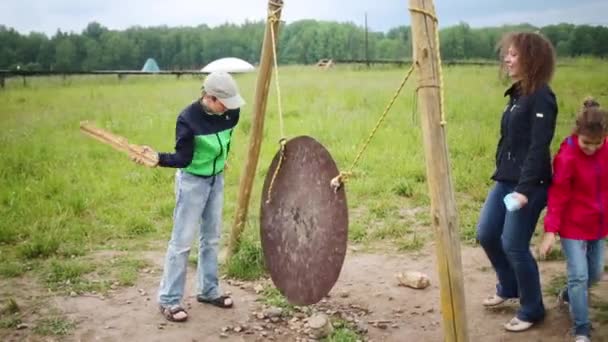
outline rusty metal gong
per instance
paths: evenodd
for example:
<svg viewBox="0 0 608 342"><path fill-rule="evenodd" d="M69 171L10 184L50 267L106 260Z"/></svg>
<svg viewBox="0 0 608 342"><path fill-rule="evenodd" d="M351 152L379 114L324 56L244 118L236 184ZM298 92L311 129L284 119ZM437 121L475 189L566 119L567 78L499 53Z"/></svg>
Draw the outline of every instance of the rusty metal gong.
<svg viewBox="0 0 608 342"><path fill-rule="evenodd" d="M346 252L348 229L348 213L344 185L336 193L330 186L330 180L340 173L330 154L320 143L308 136L300 136L287 142L279 171L274 175L280 159L280 150L275 156L267 173L262 193L260 233L265 262L275 285L290 302L297 305L307 305L316 303L329 293L339 276ZM270 194L268 190L275 175Z"/></svg>

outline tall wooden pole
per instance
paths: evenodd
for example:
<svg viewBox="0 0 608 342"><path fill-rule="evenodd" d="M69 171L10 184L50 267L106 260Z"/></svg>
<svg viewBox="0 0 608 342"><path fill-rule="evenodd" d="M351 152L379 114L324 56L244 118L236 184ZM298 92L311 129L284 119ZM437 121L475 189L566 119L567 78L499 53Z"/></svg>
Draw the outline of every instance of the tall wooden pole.
<svg viewBox="0 0 608 342"><path fill-rule="evenodd" d="M261 54L256 86L255 100L253 111L252 127L249 141L249 145L246 163L241 177L239 186L238 203L234 221L232 228L229 248L228 261L238 251L241 235L245 227L250 197L256 171L262 140L265 115L268 93L273 65L273 46L271 26L274 32L275 46L278 46L278 34L280 22L279 21L283 4L283 0L269 0L268 4L269 16L267 21Z"/></svg>
<svg viewBox="0 0 608 342"><path fill-rule="evenodd" d="M431 13L435 13L433 0L409 0L412 19L413 58L418 76L418 100L420 106L427 175L431 204L432 223L436 236L436 251L440 284L441 306L445 341L468 341L464 288L457 217L446 137L446 133L442 111L440 63L436 38L437 23L432 17L415 9L419 9Z"/></svg>

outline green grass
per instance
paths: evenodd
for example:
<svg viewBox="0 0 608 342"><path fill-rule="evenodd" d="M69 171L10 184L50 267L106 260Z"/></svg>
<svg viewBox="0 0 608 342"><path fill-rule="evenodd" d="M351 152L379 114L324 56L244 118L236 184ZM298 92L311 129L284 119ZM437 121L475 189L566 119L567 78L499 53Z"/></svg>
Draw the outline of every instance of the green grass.
<svg viewBox="0 0 608 342"><path fill-rule="evenodd" d="M567 276L563 274L558 274L560 275L556 275L550 280L549 284L545 284L543 287L543 291L548 295L552 297L556 297L562 289L566 286L567 282Z"/></svg>
<svg viewBox="0 0 608 342"><path fill-rule="evenodd" d="M347 328L338 328L334 330L333 330L331 334L322 341L329 342L355 342L361 339L355 332Z"/></svg>
<svg viewBox="0 0 608 342"><path fill-rule="evenodd" d="M23 275L26 271L25 265L22 263L14 261L5 261L7 262L0 263L0 276L7 278L19 277L19 276Z"/></svg>
<svg viewBox="0 0 608 342"><path fill-rule="evenodd" d="M331 334L321 341L328 342L354 342L362 339L353 329L352 325L345 321L341 319L332 319L332 323L331 323L334 328Z"/></svg>
<svg viewBox="0 0 608 342"><path fill-rule="evenodd" d="M552 261L565 260L565 256L562 252L561 248L557 247L559 246L554 246L550 253L547 254L544 260L547 261Z"/></svg>
<svg viewBox="0 0 608 342"><path fill-rule="evenodd" d="M466 196L458 196L463 198L457 198L457 206L459 223L460 235L462 241L468 244L474 244L476 240L477 223L482 202L468 199L468 200L464 198ZM482 201L486 199L484 198Z"/></svg>
<svg viewBox="0 0 608 342"><path fill-rule="evenodd" d="M409 198L413 196L414 194L414 187L411 181L410 182L406 179L400 181L393 187L392 192L397 195L403 197Z"/></svg>
<svg viewBox="0 0 608 342"><path fill-rule="evenodd" d="M49 266L46 279L48 284L52 286L64 283L76 283L80 281L82 276L92 271L93 269L93 265L84 262L72 260L52 260Z"/></svg>
<svg viewBox="0 0 608 342"><path fill-rule="evenodd" d="M176 114L199 95L201 80L197 77L174 78L161 76L116 78L112 76L80 76L65 82L60 77L30 78L24 87L19 79L8 79L5 88L0 90L0 239L0 278L17 277L31 271L19 265L26 265L52 285L72 278L83 284L91 272L88 265L64 260L78 259L100 250L146 251L155 241L168 241L172 225L174 169L148 169L135 165L124 155L82 135L78 130L79 121L86 120L129 138L131 142L150 145L161 151L172 151ZM391 241L406 250L417 249L429 236L419 235L424 240L411 239L409 230L430 232L428 213L429 199L419 110L413 107L413 96L416 85L412 77L354 171L355 175L346 186L351 217L349 237L356 242ZM327 147L341 170L348 168L403 76L405 69L393 68L365 69L340 66L328 71L299 66L280 67L285 132L288 138L310 134ZM491 181L501 113L505 103L503 93L506 85L498 80L495 66L455 66L444 69L448 145L450 153L452 183L456 192L461 237L464 242L473 242L476 220ZM264 270L259 248L258 226L261 190L266 170L277 149L280 136L275 90L270 88L262 148L252 195L246 232L248 239L238 260L224 269L229 275L246 279L258 277ZM608 72L608 61L586 60L558 69L553 84L560 110L553 150L570 131L575 113L585 95L593 95L602 103L608 103L604 77ZM231 148L230 169L226 174L223 243L227 241L237 202L238 184L246 158L254 99L255 74L237 75L237 80L248 105L243 108L241 120L234 133ZM425 213L413 218L399 219L402 208L419 208ZM125 270L119 281L132 284L136 275ZM352 215L355 208L361 215Z"/></svg>
<svg viewBox="0 0 608 342"><path fill-rule="evenodd" d="M424 237L421 237L420 233L413 233L411 236L397 240L396 244L399 251L418 251L423 247L426 240Z"/></svg>
<svg viewBox="0 0 608 342"><path fill-rule="evenodd" d="M76 324L73 322L59 315L54 315L41 319L36 322L36 326L34 328L34 332L38 334L47 336L51 335L58 336L63 336L68 334L71 330L75 328Z"/></svg>
<svg viewBox="0 0 608 342"><path fill-rule="evenodd" d="M112 264L111 271L115 271L114 272L116 279L120 285L125 286L130 286L134 285L136 280L137 280L138 272L143 269L151 266L149 262L143 260L130 257L125 258L121 258L116 262Z"/></svg>
<svg viewBox="0 0 608 342"><path fill-rule="evenodd" d="M134 285L137 279L139 271L144 268L150 267L150 263L144 260L138 259L127 255L107 260L90 260L87 258L63 259L50 259L43 267L41 279L47 288L54 291L58 291L63 294L69 294L74 291L78 294L94 292L105 293L110 289L112 284L116 283L120 286L130 286Z"/></svg>
<svg viewBox="0 0 608 342"><path fill-rule="evenodd" d="M594 314L593 319L599 323L603 325L607 323L608 323L608 301L605 301L598 298L593 298L596 300L592 301L591 307L592 306L594 310Z"/></svg>
<svg viewBox="0 0 608 342"><path fill-rule="evenodd" d="M15 299L13 298L9 298L5 304L3 303L4 304L0 311L0 315L20 313L20 308Z"/></svg>
<svg viewBox="0 0 608 342"><path fill-rule="evenodd" d="M245 280L251 280L256 279L264 275L266 271L260 242L255 238L250 236L252 234L245 234L240 243L239 251L222 266L226 275L230 277Z"/></svg>
<svg viewBox="0 0 608 342"><path fill-rule="evenodd" d="M21 313L20 315L21 310L19 306L14 298L9 298L6 303L2 303L2 307L0 309L0 329L9 329L17 327L21 322Z"/></svg>
<svg viewBox="0 0 608 342"><path fill-rule="evenodd" d="M284 296L280 292L276 287L270 285L265 287L262 293L261 302L270 306L278 307L283 309L285 316L291 316L294 310L294 305L290 304Z"/></svg>
<svg viewBox="0 0 608 342"><path fill-rule="evenodd" d="M349 232L348 230L349 240L358 243L364 242L367 235L366 224L362 222L354 222L349 224Z"/></svg>
<svg viewBox="0 0 608 342"><path fill-rule="evenodd" d="M20 316L21 315L15 314L11 314L9 315L4 315L0 316L0 329L13 329L17 327L18 325L22 323Z"/></svg>

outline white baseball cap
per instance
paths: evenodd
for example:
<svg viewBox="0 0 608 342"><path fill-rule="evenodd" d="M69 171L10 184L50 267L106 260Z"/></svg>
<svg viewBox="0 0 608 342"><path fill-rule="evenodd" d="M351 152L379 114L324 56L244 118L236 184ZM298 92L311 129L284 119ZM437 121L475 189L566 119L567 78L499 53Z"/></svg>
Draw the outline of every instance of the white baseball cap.
<svg viewBox="0 0 608 342"><path fill-rule="evenodd" d="M245 103L244 99L240 96L237 84L229 73L221 71L217 71L209 74L204 80L203 87L206 94L214 96L228 109L236 109L242 107Z"/></svg>

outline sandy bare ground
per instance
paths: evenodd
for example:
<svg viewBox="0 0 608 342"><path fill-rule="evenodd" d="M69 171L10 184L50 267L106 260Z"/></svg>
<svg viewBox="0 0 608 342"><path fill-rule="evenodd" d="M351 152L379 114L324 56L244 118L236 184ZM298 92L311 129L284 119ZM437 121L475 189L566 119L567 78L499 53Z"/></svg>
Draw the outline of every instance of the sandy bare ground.
<svg viewBox="0 0 608 342"><path fill-rule="evenodd" d="M143 256L157 265L151 273L142 273L136 285L128 288L120 288L105 297L91 295L72 297L53 297L51 303L78 325L69 336L58 338L36 337L27 329L0 333L8 341L32 340L103 341L294 341L307 337L297 330L290 330L292 317L273 323L255 316L263 310L263 305L258 299L262 296L254 291L254 283L235 283L226 279L222 280L222 290L231 292L235 300L235 308L227 310L197 303L194 296L195 290L193 279L194 268L190 268L187 287L189 296L184 300L190 316L187 323L169 323L159 314L155 300L163 254L150 252ZM327 299L315 306L314 310L356 319L361 329L367 329L362 340L375 341L443 341L439 300L438 278L435 265L434 247L430 244L422 252L412 253L387 252L377 249L372 252L358 252L350 248L338 282ZM462 251L466 291L468 327L471 341L573 341L569 334L570 322L566 309L556 307L555 298L545 297L548 313L545 321L529 331L521 333L506 333L501 325L512 317L516 309L516 304L511 304L499 309L490 310L482 308L480 301L494 290L495 277L480 247L463 247ZM431 277L431 286L421 291L398 286L395 274L407 270L425 271ZM540 265L544 285L556 274L563 272L563 262L545 262ZM608 327L594 323L594 341L608 341ZM604 298L608 298L608 281L604 281L594 291ZM386 321L379 327L374 326L373 321ZM295 318L301 324L306 315L298 313L302 319ZM241 327L243 331L235 332L234 327Z"/></svg>

